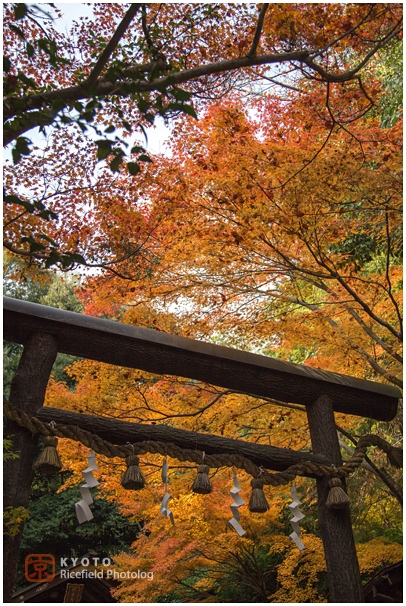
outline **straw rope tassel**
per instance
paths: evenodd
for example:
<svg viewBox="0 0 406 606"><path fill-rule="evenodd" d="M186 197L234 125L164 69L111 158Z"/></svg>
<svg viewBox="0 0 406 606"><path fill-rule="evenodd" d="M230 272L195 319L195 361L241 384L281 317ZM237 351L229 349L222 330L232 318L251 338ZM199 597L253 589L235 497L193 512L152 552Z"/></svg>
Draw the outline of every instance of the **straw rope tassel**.
<svg viewBox="0 0 406 606"><path fill-rule="evenodd" d="M393 446L378 436L369 434L358 439L354 453L345 463L334 470L331 465L306 461L295 464L282 472L272 474L265 470L261 477L266 485L278 486L290 484L297 476L305 476L309 474L331 478L342 477L347 477L360 467L365 457L367 448L371 446L376 446L385 452L393 465L402 465L402 449ZM39 432L46 437L52 435L81 442L85 446L104 456L111 458L119 457L124 458L128 457L131 453L128 445L116 445L105 440L98 435L74 425L59 423L54 426L52 433L46 424L34 416L30 417L26 412L11 405L3 394L3 407L5 415L19 425L28 429L33 435ZM181 461L200 463L202 454L195 449L181 448L175 443L148 440L139 442L135 446L135 453L141 455L146 453L168 455ZM256 479L260 473L260 468L252 461L243 455L227 453L217 453L206 457L207 464L212 468L224 466L241 468Z"/></svg>
<svg viewBox="0 0 406 606"><path fill-rule="evenodd" d="M197 476L192 486L192 491L198 494L208 494L212 492L213 488L210 480L208 474L210 470L209 466L204 464L205 453L203 450L203 464L200 464L197 469Z"/></svg>
<svg viewBox="0 0 406 606"><path fill-rule="evenodd" d="M263 513L267 511L270 507L263 490L264 483L260 476L264 472L262 467L258 478L251 480L251 484L252 490L250 499L249 504L249 511L257 513Z"/></svg>
<svg viewBox="0 0 406 606"><path fill-rule="evenodd" d="M57 450L58 438L53 436L44 436L44 448L33 465L33 468L44 474L50 475L57 474L61 470L63 466Z"/></svg>
<svg viewBox="0 0 406 606"><path fill-rule="evenodd" d="M134 452L134 446L131 445L133 450L133 454L126 457L127 469L124 474L121 483L122 487L128 490L138 490L143 489L146 483L146 480L142 472L139 467L139 458Z"/></svg>
<svg viewBox="0 0 406 606"><path fill-rule="evenodd" d="M332 509L340 509L345 507L350 504L350 499L343 489L342 484L340 478L336 477L329 480L329 484L330 490L326 502L326 506Z"/></svg>

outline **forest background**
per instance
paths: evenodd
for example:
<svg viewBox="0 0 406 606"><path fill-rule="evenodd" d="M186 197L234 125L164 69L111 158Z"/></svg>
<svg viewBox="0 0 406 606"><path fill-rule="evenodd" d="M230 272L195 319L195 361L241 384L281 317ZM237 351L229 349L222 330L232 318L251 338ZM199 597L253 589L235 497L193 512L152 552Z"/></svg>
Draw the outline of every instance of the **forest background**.
<svg viewBox="0 0 406 606"><path fill-rule="evenodd" d="M56 5L4 4L5 68L4 138L12 157L5 167L4 254L5 295L254 352L314 367L401 386L402 288L401 208L402 166L402 41L400 4L93 4L94 16L76 20L68 37L55 27L62 14ZM99 469L93 521L78 527L73 507L89 450L77 442L59 440L64 472L51 480L35 475L29 506L6 511L6 531L22 536L20 574L16 587L25 585L22 566L25 555L63 547L63 556L82 556L92 546L101 556L113 556L117 569L154 571L154 582L126 580L114 592L119 601L195 601L324 602L328 595L323 549L318 528L315 483L302 477L297 483L305 519L302 524L305 552L300 553L288 537L290 488L265 487L270 509L261 516L242 509L243 539L226 527L232 477L230 468L212 470L213 493L203 497L189 491L197 470L169 458L172 502L176 528L158 518L163 489L160 477L162 457L150 455L141 461L149 484L135 495L120 486L124 462L97 456ZM211 385L58 355L44 405L123 420L171 426L298 450L311 448L305 413L299 407L223 390ZM401 478L377 452L347 483L363 581L401 557ZM375 432L396 446L402 442L402 411L389 424L336 413L344 459L360 435ZM167 154L153 154L148 149L148 129L161 119L172 128ZM20 354L19 345L4 343L4 388L7 396ZM249 477L241 472L243 495L249 494ZM12 439L6 441L7 457L13 457Z"/></svg>

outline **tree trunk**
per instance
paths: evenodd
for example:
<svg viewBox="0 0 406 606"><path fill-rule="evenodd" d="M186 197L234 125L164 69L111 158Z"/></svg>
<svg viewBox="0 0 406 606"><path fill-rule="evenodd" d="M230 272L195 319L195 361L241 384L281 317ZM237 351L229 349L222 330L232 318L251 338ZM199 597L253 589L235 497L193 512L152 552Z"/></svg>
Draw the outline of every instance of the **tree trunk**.
<svg viewBox="0 0 406 606"><path fill-rule="evenodd" d="M352 528L349 508L339 509L331 509L326 506L326 502L329 492L328 477L317 478L318 506L318 521L324 548L330 593L329 598L329 603L363 603L364 599ZM324 455L338 467L342 462L336 430L332 403L328 397L322 396L314 403L306 407L307 411L310 434L314 453Z"/></svg>
<svg viewBox="0 0 406 606"><path fill-rule="evenodd" d="M34 415L44 402L45 393L50 374L57 354L57 345L53 335L37 333L30 336L26 342L18 368L12 380L10 394L10 403L14 406L24 410L27 414ZM13 446L12 450L20 456L16 459L5 461L4 466L4 507L27 507L33 474L32 466L37 455L37 448L38 436L32 436L28 430L7 419L5 425L4 436L12 439ZM20 531L15 537L4 535L4 602L9 602L11 597L16 576L23 525Z"/></svg>

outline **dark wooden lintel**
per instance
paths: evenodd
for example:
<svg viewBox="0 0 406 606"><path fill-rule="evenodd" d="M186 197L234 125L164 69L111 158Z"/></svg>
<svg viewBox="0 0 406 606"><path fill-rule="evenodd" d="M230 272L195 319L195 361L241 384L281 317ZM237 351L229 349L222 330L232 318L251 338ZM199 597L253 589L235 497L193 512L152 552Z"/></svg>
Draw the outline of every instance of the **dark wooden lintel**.
<svg viewBox="0 0 406 606"><path fill-rule="evenodd" d="M45 423L53 421L58 424L67 424L74 425L91 432L114 444L121 445L151 440L153 441L170 442L182 448L204 451L207 455L218 454L239 454L248 458L257 465L275 471L282 471L294 464L304 461L308 461L329 464L328 458L324 456L265 445L252 443L246 441L227 438L211 434L199 433L181 429L162 424L152 425L136 423L79 413L47 407L42 407L35 416Z"/></svg>
<svg viewBox="0 0 406 606"><path fill-rule="evenodd" d="M59 352L121 366L135 368L158 374L174 375L206 382L213 385L262 397L273 398L285 402L309 405L323 395L329 397L335 411L386 421L394 418L401 393L397 387L369 381L286 362L276 359L148 329L52 308L14 299L4 298L4 339L23 344L33 332L48 332L56 338Z"/></svg>

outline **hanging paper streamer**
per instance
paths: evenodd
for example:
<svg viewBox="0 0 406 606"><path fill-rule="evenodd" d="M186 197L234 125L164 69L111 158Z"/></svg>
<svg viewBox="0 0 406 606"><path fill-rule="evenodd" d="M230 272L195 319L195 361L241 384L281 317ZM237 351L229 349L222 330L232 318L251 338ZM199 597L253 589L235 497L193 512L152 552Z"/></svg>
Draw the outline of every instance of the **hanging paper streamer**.
<svg viewBox="0 0 406 606"><path fill-rule="evenodd" d="M240 537L244 535L245 532L239 523L240 515L238 509L246 503L238 493L242 490L238 482L235 467L233 473L233 477L234 487L230 491L230 493L234 499L234 503L230 507L233 517L232 519L228 521L228 525L234 528Z"/></svg>
<svg viewBox="0 0 406 606"><path fill-rule="evenodd" d="M168 479L167 475L168 469L168 465L165 457L163 464L162 471L162 480L165 486L165 494L160 507L160 516L162 515L168 518L169 517L173 526L175 526L173 515L172 511L167 507L168 502L172 497L168 494L167 489Z"/></svg>
<svg viewBox="0 0 406 606"><path fill-rule="evenodd" d="M75 510L79 524L89 521L94 518L89 506L93 503L93 500L89 488L92 488L98 485L99 483L93 475L92 471L98 470L96 463L95 453L91 449L88 459L88 468L81 473L86 483L79 487L82 498L83 499L75 504Z"/></svg>
<svg viewBox="0 0 406 606"><path fill-rule="evenodd" d="M293 540L300 551L306 548L299 537L301 531L299 523L305 516L298 508L301 503L298 498L295 486L296 485L292 484L291 494L292 496L293 502L288 506L294 515L290 522L293 528L294 532L289 535L292 540Z"/></svg>

